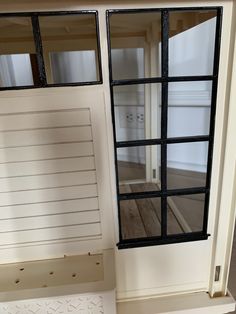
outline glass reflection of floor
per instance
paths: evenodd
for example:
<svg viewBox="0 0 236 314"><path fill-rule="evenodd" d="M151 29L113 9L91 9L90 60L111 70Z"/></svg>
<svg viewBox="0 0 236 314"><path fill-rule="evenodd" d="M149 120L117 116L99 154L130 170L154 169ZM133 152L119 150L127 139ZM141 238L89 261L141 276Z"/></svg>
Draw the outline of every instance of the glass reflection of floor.
<svg viewBox="0 0 236 314"><path fill-rule="evenodd" d="M138 238L140 237L161 236L161 202L160 198L147 198L145 199L141 199L121 201L120 204L120 208L122 232L123 239ZM167 221L167 230L168 234L178 234L188 232L201 231L204 211L204 195L186 195L168 198ZM158 190L159 186L155 183L149 182L145 182L145 167L139 164L122 163L120 177L120 193L126 193ZM186 174L186 171L174 171L177 169L170 169L172 183L173 183L179 186L183 182L189 181L189 173ZM204 175L191 172L190 175L194 179L196 186L201 186L204 182ZM139 182L143 179L142 183Z"/></svg>

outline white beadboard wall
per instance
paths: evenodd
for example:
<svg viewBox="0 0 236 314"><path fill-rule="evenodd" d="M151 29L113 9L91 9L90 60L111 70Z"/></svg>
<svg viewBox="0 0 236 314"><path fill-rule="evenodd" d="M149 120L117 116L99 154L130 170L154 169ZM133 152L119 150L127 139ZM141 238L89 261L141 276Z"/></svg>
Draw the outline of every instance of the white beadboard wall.
<svg viewBox="0 0 236 314"><path fill-rule="evenodd" d="M98 249L105 249L113 246L111 230L109 234L107 225L111 225L111 206L109 207L109 198L105 200L102 191L109 186L109 178L105 165L107 161L104 152L106 148L106 137L103 96L98 87L92 88L95 92L96 97L92 97L91 88L79 87L70 89L70 93L60 90L21 91L5 94L0 99L0 263L32 259L50 258L70 254L80 254Z"/></svg>

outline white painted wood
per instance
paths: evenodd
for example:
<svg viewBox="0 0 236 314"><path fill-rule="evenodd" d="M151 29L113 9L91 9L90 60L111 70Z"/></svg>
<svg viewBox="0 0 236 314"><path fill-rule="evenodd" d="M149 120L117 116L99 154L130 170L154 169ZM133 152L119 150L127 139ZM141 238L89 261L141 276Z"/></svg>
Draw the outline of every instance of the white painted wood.
<svg viewBox="0 0 236 314"><path fill-rule="evenodd" d="M41 203L29 204L18 205L12 206L11 205L7 206L2 206L0 209L0 219L10 219L26 217L42 216L47 215L52 215L75 212L84 211L97 210L99 209L98 198L96 197L88 197L90 198L85 198L70 200L64 200L45 202Z"/></svg>
<svg viewBox="0 0 236 314"><path fill-rule="evenodd" d="M60 258L47 260L3 265L0 266L1 277L3 285L0 295L1 304L0 305L0 312L4 314L6 309L10 313L16 310L20 313L25 314L32 313L35 309L37 313L45 313L53 310L65 313L76 313L82 310L86 313L93 313L98 310L100 314L104 311L103 313L112 314L116 313L115 299L114 262L113 250L105 250L96 254L73 256L61 256ZM98 302L95 300L91 301L91 295L100 295L102 302ZM84 297L90 307L82 307ZM20 281L17 285L14 280L19 279L20 275ZM72 277L73 272L77 274L77 277ZM3 291L6 285L7 293ZM96 307L102 304L103 307ZM80 303L79 298L82 298ZM19 271L23 268L25 270ZM49 274L53 271L53 274Z"/></svg>
<svg viewBox="0 0 236 314"><path fill-rule="evenodd" d="M114 265L114 254L113 250L101 250L100 252L75 256L60 256L60 258L54 259L29 262L23 262L14 264L2 265L3 272L5 265L8 270L4 274L4 278L8 283L8 292L0 292L0 297L1 303L16 300L32 299L45 298L56 296L60 296L72 294L98 292L114 290L115 286ZM13 281L22 267L26 270L25 274L21 276L23 285L16 286ZM73 268L77 270L81 273L81 276L74 280L73 276L66 277L73 274ZM53 282L52 276L50 279L49 272L53 270L55 267L56 282ZM40 282L43 278L47 281L48 287L41 287ZM31 250L35 250L40 246L31 247ZM94 265L97 261L101 261L100 265ZM39 281L35 280L36 277L40 277ZM80 259L82 263L81 268L79 264ZM60 278L60 269L61 268L62 275ZM54 245L50 247L54 250ZM59 271L59 277L56 275ZM9 275L11 280L9 283ZM65 284L60 284L64 281ZM55 286L54 283L59 284ZM27 269L29 273L27 275ZM70 245L69 241L67 244ZM39 266L37 270L37 265Z"/></svg>
<svg viewBox="0 0 236 314"><path fill-rule="evenodd" d="M73 238L83 238L88 237L101 236L101 232L100 223L92 223L90 224L74 225L62 227L35 229L21 231L17 231L5 233L1 233L0 241L0 245L18 244L22 243L27 244L30 238L30 242L37 242L62 239Z"/></svg>
<svg viewBox="0 0 236 314"><path fill-rule="evenodd" d="M109 171L106 151L107 147L106 137L107 135L105 119L104 101L101 87L93 86L62 89L58 88L54 89L20 91L9 94L4 92L0 96L0 110L2 119L20 116L22 120L21 131L17 131L20 126L11 124L11 131L7 128L1 132L2 145L9 147L0 148L0 200L0 223L5 228L1 238L0 257L0 263L4 262L55 257L67 254L85 253L92 250L113 247L113 224L109 194ZM32 117L36 123L31 121ZM15 228L14 232L9 231Z"/></svg>
<svg viewBox="0 0 236 314"><path fill-rule="evenodd" d="M23 113L19 112L20 108L19 107L16 113L11 115L7 114L0 116L0 131L15 130L21 130L41 128L54 127L70 126L79 125L90 125L90 121L89 112L87 109L78 109L80 110L66 109L62 110L62 112L58 111L49 111L39 112L41 111Z"/></svg>
<svg viewBox="0 0 236 314"><path fill-rule="evenodd" d="M83 142L79 143L54 144L31 147L30 146L24 147L8 148L4 149L0 149L0 163L16 162L23 161L27 161L42 160L49 159L74 157L85 156L89 156L93 155L93 146L91 142Z"/></svg>
<svg viewBox="0 0 236 314"><path fill-rule="evenodd" d="M230 295L228 296L217 298L210 298L208 294L203 292L199 292L201 293L186 294L174 296L154 298L144 300L140 300L125 302L121 302L117 304L117 314L142 314L146 313L151 314L170 314L168 313L177 314L217 314L228 313L234 311L235 307L235 301Z"/></svg>
<svg viewBox="0 0 236 314"><path fill-rule="evenodd" d="M16 131L0 132L0 148L7 147L27 146L34 145L40 145L53 143L72 142L78 142L91 141L92 139L91 126L81 126L79 127L65 127L49 129L42 129L40 130L36 129L30 130L24 131L26 130Z"/></svg>
<svg viewBox="0 0 236 314"><path fill-rule="evenodd" d="M46 202L70 199L93 197L97 196L97 188L96 184L90 184L92 185L72 186L62 187L58 188L46 189L30 190L26 191L6 192L2 192L0 200L0 206L5 206L23 204L34 204L40 202Z"/></svg>
<svg viewBox="0 0 236 314"><path fill-rule="evenodd" d="M221 181L222 179L221 196L219 207L219 211L217 216L218 222L218 228L215 234L215 238L212 257L211 278L210 293L212 296L216 294L225 294L227 291L228 280L232 250L233 241L235 229L236 205L235 193L236 189L236 154L235 139L236 125L235 121L236 113L235 103L236 91L236 41L235 18L235 6L234 9L233 15L234 21L234 27L231 35L232 41L232 57L231 62L229 65L229 71L227 79L229 86L229 92L227 102L229 104L228 113L228 120L225 126L226 131L225 142L225 148L224 163L222 166ZM218 264L221 268L219 280L220 281L214 282L215 275L215 269Z"/></svg>
<svg viewBox="0 0 236 314"><path fill-rule="evenodd" d="M96 281L102 281L104 278L103 252L96 254L89 254L70 256L65 256L61 258L37 261L31 261L19 263L13 263L0 265L1 282L0 293L8 292L10 294L20 290L40 289L41 288L52 287L75 284L79 284ZM18 279L19 283L15 283Z"/></svg>
<svg viewBox="0 0 236 314"><path fill-rule="evenodd" d="M25 176L33 176L43 174L63 173L64 172L80 171L95 170L95 165L94 156L88 157L74 157L63 159L64 158L58 159L44 160L21 162L13 162L5 164L0 164L0 178L12 177Z"/></svg>
<svg viewBox="0 0 236 314"><path fill-rule="evenodd" d="M75 213L66 213L47 216L47 215L36 217L21 218L4 220L0 220L0 227L1 233L14 231L28 230L53 227L66 226L71 224L76 225L88 224L92 223L96 223L100 222L99 210L92 211L88 211Z"/></svg>
<svg viewBox="0 0 236 314"><path fill-rule="evenodd" d="M95 171L77 171L79 172L74 171L74 172L61 173L57 174L48 174L33 176L35 177L29 176L18 177L8 178L0 178L0 193L4 192L8 192L28 190L32 190L52 188L68 186L87 185L96 183L96 175Z"/></svg>

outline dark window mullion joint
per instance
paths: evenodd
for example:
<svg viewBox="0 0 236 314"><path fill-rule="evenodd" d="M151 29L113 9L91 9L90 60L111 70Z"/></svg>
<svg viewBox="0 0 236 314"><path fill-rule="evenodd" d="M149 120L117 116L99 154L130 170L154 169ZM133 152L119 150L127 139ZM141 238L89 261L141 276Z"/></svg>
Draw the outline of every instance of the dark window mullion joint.
<svg viewBox="0 0 236 314"><path fill-rule="evenodd" d="M162 190L150 191L132 193L128 193L118 194L118 199L120 200L139 199L150 198L163 197L176 196L187 195L202 194L209 193L209 189L205 187L196 187L192 188L175 189L163 191Z"/></svg>
<svg viewBox="0 0 236 314"><path fill-rule="evenodd" d="M161 45L161 72L162 76L165 80L162 83L162 92L161 127L161 137L162 141L161 148L161 189L162 193L161 200L161 235L163 238L167 236L167 198L165 194L167 190L167 145L166 141L167 137L168 113L168 83L166 80L168 77L168 73L169 45L169 14L168 10L163 10L161 14L161 24L162 28L161 37L162 40Z"/></svg>
<svg viewBox="0 0 236 314"><path fill-rule="evenodd" d="M35 45L37 60L39 74L40 86L43 87L47 86L46 74L44 61L43 54L43 50L41 36L39 23L38 16L37 14L33 14L31 18L33 31Z"/></svg>
<svg viewBox="0 0 236 314"><path fill-rule="evenodd" d="M116 148L130 147L141 146L155 145L168 144L187 143L197 142L201 142L210 141L212 138L210 136L206 135L200 135L198 136L178 137L173 138L157 139L136 140L132 141L124 141L116 142L115 144Z"/></svg>

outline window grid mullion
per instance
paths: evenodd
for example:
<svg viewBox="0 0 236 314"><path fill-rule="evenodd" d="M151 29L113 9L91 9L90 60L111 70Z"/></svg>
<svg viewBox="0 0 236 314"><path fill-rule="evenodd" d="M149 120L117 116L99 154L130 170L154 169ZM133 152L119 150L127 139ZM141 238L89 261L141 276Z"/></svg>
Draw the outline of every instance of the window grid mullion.
<svg viewBox="0 0 236 314"><path fill-rule="evenodd" d="M161 9L161 32L162 36L161 49L161 77L154 77L131 79L122 79L114 80L112 76L110 32L108 28L108 43L109 57L110 87L113 98L113 86L148 84L155 83L161 84L162 95L161 118L161 138L148 139L128 141L116 141L115 119L114 110L114 98L112 101L113 121L115 144L115 156L117 176L117 191L118 205L120 200L139 199L157 197L161 198L161 235L157 237L152 237L146 241L141 245L137 245L140 239L133 239L135 243L133 247L140 246L151 245L152 239L154 244L158 241L159 244L171 243L170 237L167 233L167 199L169 196L193 194L205 194L205 203L203 229L195 235L193 231L187 237L184 235L174 237L172 242L177 242L190 241L195 239L198 240L202 237L207 238L207 222L211 173L215 117L219 61L220 45L220 40L222 13L222 8L217 6L217 22L215 38L215 43L214 66L212 75L178 76L169 77L168 69L169 65L169 12L176 9ZM209 135L203 135L172 138L168 138L168 92L169 82L190 82L193 81L212 81L212 86L211 115ZM117 167L117 148L125 147L144 146L149 145L161 145L161 191L146 191L134 193L119 193L119 183ZM209 147L207 169L207 178L206 185L203 187L167 190L167 145L176 143L209 142ZM121 227L119 221L120 241L120 248L132 247L131 243L132 239L126 240L122 240ZM110 28L109 17L112 13L124 13L128 10L114 12L111 10L107 12L107 24ZM128 246L121 247L126 241ZM140 12L136 8L133 13Z"/></svg>
<svg viewBox="0 0 236 314"><path fill-rule="evenodd" d="M218 80L219 65L220 51L221 38L222 18L222 8L218 8L217 11L216 27L215 38L214 61L213 70L213 74L215 77L212 84L211 106L210 127L210 137L208 151L207 171L206 180L206 188L210 190L211 180L212 168L213 150L214 142L215 126L216 104L217 100ZM210 192L206 193L204 210L203 227L203 233L207 233L208 220L209 206L210 196Z"/></svg>
<svg viewBox="0 0 236 314"><path fill-rule="evenodd" d="M45 87L47 84L46 74L44 61L43 54L43 50L41 36L40 28L39 24L39 20L37 15L32 15L31 19L32 23L33 33L35 45L36 52L37 58L37 62L39 74L40 83L41 87Z"/></svg>
<svg viewBox="0 0 236 314"><path fill-rule="evenodd" d="M168 58L169 52L168 54L169 34L169 15L168 10L163 10L161 16L161 32L162 36L161 49L161 72L163 79L168 78ZM162 93L161 122L161 139L166 141L167 137L168 112L168 82L162 82ZM165 193L167 189L167 145L165 141L161 145L161 189L162 193ZM162 237L167 237L167 197L163 195L161 197L161 233Z"/></svg>

